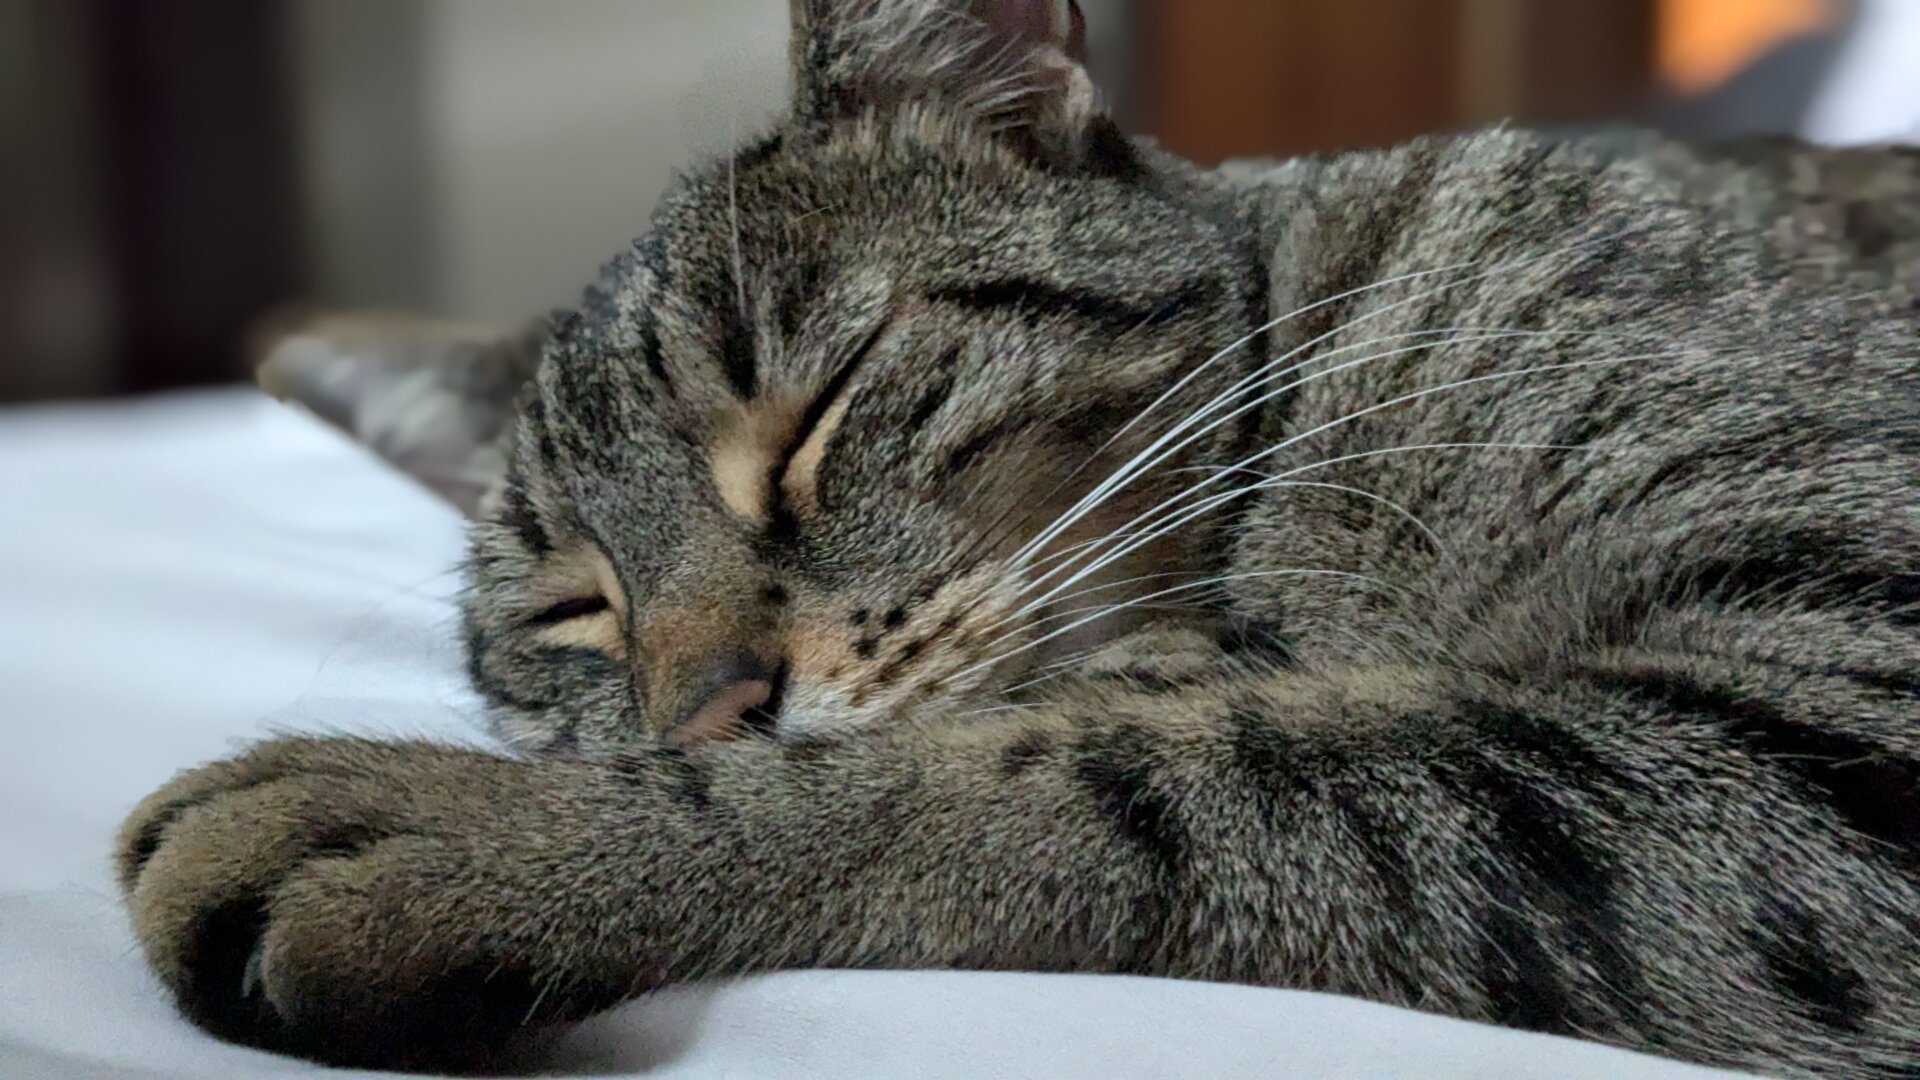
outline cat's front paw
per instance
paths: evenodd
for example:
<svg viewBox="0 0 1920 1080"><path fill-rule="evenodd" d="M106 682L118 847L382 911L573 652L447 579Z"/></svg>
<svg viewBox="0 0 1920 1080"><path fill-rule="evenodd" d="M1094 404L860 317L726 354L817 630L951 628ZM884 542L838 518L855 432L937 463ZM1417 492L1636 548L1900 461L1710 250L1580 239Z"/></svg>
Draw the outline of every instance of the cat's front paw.
<svg viewBox="0 0 1920 1080"><path fill-rule="evenodd" d="M516 856L510 807L540 802L528 763L439 746L340 739L285 739L180 776L142 803L121 831L116 866L138 941L152 968L189 1019L222 1038L336 1064L411 1068L485 1065L528 1025L574 1018L617 1001L627 990L612 979L582 981L579 973L542 970L539 955L501 927L538 928L512 894Z"/></svg>

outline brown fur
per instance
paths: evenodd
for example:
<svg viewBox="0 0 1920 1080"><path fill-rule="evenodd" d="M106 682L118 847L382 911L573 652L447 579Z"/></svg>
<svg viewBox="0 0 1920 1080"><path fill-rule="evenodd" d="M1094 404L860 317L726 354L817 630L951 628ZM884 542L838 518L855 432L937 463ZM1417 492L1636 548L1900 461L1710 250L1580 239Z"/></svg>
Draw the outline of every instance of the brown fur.
<svg viewBox="0 0 1920 1080"><path fill-rule="evenodd" d="M1920 155L1771 145L1702 150L1631 132L1573 138L1506 129L1367 153L1203 173L1117 135L1092 106L1069 27L1016 0L796 2L796 105L774 134L691 176L581 306L539 331L541 361L518 399L428 373L480 431L511 431L510 461L474 531L465 617L473 679L520 760L412 743L286 738L183 776L135 811L122 840L120 874L146 956L190 1017L226 1037L332 1061L405 1066L486 1061L522 1026L568 1019L664 983L799 966L933 966L1141 973L1313 988L1771 1073L1893 1077L1920 1067ZM723 674L742 671L783 685L771 733L681 748L660 742ZM753 505L714 463L756 408L798 411L780 435L753 436ZM613 619L622 648L555 647L557 626ZM582 596L584 552L603 560L618 589ZM1190 443L1155 442L1192 417Z"/></svg>

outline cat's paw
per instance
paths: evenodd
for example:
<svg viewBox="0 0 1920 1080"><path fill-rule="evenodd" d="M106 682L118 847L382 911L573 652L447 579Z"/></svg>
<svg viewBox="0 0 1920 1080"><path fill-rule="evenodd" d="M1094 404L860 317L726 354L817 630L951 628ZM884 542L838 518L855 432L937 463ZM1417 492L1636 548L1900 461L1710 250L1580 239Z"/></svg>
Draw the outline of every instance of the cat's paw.
<svg viewBox="0 0 1920 1080"><path fill-rule="evenodd" d="M185 773L140 804L121 831L115 865L138 940L152 968L189 1019L222 1038L338 1064L419 1068L485 1064L530 1024L567 1019L613 1003L625 987L581 985L578 975L539 969L538 951L515 946L501 927L535 922L517 912L501 862L514 860L511 815L501 812L530 796L530 764L447 747L340 739L288 739L265 743L243 756Z"/></svg>

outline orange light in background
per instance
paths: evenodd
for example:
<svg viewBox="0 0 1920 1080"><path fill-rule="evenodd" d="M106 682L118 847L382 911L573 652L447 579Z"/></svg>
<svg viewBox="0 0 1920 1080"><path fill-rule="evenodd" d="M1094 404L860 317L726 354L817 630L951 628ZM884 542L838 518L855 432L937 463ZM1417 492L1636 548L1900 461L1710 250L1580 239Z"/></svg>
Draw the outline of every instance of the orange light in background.
<svg viewBox="0 0 1920 1080"><path fill-rule="evenodd" d="M1686 93L1713 88L1782 41L1826 29L1835 13L1831 0L1661 0L1658 33L1660 74L1668 84Z"/></svg>

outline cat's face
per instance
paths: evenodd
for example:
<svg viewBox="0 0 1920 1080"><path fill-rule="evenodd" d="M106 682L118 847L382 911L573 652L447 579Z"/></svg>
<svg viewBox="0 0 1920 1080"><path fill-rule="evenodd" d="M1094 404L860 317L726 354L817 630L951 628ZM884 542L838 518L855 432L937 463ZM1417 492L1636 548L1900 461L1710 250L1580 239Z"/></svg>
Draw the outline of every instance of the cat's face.
<svg viewBox="0 0 1920 1080"><path fill-rule="evenodd" d="M664 200L632 252L614 263L578 313L556 323L522 405L505 491L475 527L466 614L474 676L509 736L524 745L593 751L653 737L684 743L769 726L784 738L899 722L982 704L1040 662L1125 630L1125 612L1081 622L1098 607L1146 594L1181 579L1141 576L1201 569L1220 536L1190 528L1095 567L1124 545L1072 549L1131 521L1192 481L1179 467L1219 460L1246 424L1224 423L1036 549L1029 542L1172 424L1247 370L1246 349L1215 363L1130 427L1131 420L1258 321L1260 297L1245 238L1228 218L1195 211L1086 105L1084 78L1025 3L971 4L968 20L935 3L800 4L794 115L772 135L694 173ZM1005 60L1024 48L1038 65L1025 97L1007 97Z"/></svg>

